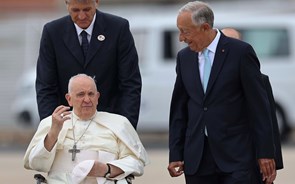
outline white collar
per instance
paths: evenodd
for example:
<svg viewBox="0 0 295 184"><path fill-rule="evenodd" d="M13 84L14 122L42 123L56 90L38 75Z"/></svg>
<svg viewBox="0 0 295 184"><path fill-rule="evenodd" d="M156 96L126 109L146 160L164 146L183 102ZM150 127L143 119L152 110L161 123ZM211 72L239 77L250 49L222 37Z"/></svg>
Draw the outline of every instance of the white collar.
<svg viewBox="0 0 295 184"><path fill-rule="evenodd" d="M87 120L81 120L74 112L74 108L72 112L73 121L76 122L77 120L81 121L85 121L86 122L91 120L94 119L95 115L96 117L97 112L95 112L95 114Z"/></svg>
<svg viewBox="0 0 295 184"><path fill-rule="evenodd" d="M214 28L215 31L216 29L217 33L214 39L207 48L209 50L213 53L215 54L216 50L220 37L221 34L220 34L219 30Z"/></svg>

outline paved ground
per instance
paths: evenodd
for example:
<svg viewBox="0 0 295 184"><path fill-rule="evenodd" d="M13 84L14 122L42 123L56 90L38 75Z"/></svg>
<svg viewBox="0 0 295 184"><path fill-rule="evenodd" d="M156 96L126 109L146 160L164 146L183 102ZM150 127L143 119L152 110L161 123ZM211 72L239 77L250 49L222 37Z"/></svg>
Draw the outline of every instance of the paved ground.
<svg viewBox="0 0 295 184"><path fill-rule="evenodd" d="M14 184L18 183L27 184L31 184L35 183L33 176L36 172L27 170L24 169L22 163L23 151L8 151L0 152L0 184ZM152 163L145 168L145 174L141 177L136 179L134 183L137 184L184 184L184 177L175 178L171 178L168 173L166 169L168 160L168 149L149 149L148 152L150 156ZM294 184L295 157L295 147L288 147L283 148L284 159L285 163L285 169L278 172L276 184Z"/></svg>
<svg viewBox="0 0 295 184"><path fill-rule="evenodd" d="M145 174L141 177L136 179L134 183L137 184L184 184L184 177L174 178L170 177L167 171L168 156L167 141L167 135L163 134L159 134L155 135L140 135L146 147L152 163L145 168ZM23 167L23 162L22 160L26 146L24 144L27 137L22 135L22 132L19 132L17 136L24 140L18 140L17 144L11 145L0 144L0 184L14 184L18 183L27 184L31 184L35 183L33 176L36 172L34 171L25 170ZM278 184L294 184L294 176L293 176L295 168L295 138L293 142L285 143L283 146L283 152L285 168L281 171L279 171L277 179L275 183ZM9 139L16 141L15 136L11 136Z"/></svg>

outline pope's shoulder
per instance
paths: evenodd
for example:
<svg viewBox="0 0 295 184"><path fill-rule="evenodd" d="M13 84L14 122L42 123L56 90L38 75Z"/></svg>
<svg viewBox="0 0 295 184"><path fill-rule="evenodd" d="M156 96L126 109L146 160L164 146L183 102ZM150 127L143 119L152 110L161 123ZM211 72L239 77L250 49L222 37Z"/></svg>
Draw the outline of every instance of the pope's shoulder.
<svg viewBox="0 0 295 184"><path fill-rule="evenodd" d="M128 123L126 122L130 123L128 119L124 116L118 114L101 111L98 111L96 115L96 118L94 119L98 119L100 121L104 122L121 123Z"/></svg>

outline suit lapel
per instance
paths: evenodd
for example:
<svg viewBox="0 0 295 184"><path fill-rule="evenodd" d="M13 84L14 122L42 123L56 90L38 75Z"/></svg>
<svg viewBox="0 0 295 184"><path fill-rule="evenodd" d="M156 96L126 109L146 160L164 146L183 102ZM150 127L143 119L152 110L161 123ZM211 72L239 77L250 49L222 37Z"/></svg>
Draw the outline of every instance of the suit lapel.
<svg viewBox="0 0 295 184"><path fill-rule="evenodd" d="M107 39L105 34L104 27L105 23L103 19L102 14L101 12L97 11L96 14L96 19L94 25L93 31L92 34L89 48L87 58L86 56L86 61L84 67L89 63L98 51L99 49Z"/></svg>
<svg viewBox="0 0 295 184"><path fill-rule="evenodd" d="M228 48L226 45L226 40L223 38L225 38L222 34L219 41L219 42L217 46L215 55L213 65L211 70L210 77L208 83L206 95L210 93L210 91L212 88L220 72L225 61L226 53L228 52Z"/></svg>
<svg viewBox="0 0 295 184"><path fill-rule="evenodd" d="M190 50L191 49L187 48L189 53L185 56L181 62L186 63L185 67L183 71L183 72L185 71L184 75L188 76L188 78L187 82L191 84L187 84L192 87L192 93L191 97L198 101L201 99L203 99L204 95L203 89L200 77L199 66L198 57L198 53Z"/></svg>
<svg viewBox="0 0 295 184"><path fill-rule="evenodd" d="M78 38L76 30L74 24L71 19L69 15L66 23L64 37L64 42L66 46L69 50L82 66L84 65L84 58L80 44Z"/></svg>

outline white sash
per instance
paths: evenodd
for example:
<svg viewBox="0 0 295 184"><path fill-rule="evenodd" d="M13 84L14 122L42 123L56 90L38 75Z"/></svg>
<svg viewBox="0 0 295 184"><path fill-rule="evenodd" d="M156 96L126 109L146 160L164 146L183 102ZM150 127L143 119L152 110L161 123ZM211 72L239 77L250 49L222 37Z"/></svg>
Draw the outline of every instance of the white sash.
<svg viewBox="0 0 295 184"><path fill-rule="evenodd" d="M71 153L68 152L68 150L57 150L55 157L55 161L52 166L49 173L48 172L49 178L54 178L62 173L65 173L67 178L68 183L74 183L76 182L72 182L72 172L75 167L80 163L87 160L97 160L103 163L104 163L117 159L115 155L111 153L103 151L98 151L80 150L80 152L76 154L76 157L74 161L72 161L72 157ZM107 181L106 178L102 177L86 177L81 184L98 184L115 183L112 181Z"/></svg>

